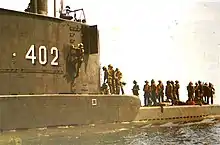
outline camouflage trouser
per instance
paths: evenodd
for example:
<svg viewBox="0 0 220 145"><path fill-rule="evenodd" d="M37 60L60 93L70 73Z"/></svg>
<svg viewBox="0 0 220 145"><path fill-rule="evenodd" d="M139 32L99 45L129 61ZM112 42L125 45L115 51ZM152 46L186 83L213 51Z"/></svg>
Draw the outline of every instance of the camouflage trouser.
<svg viewBox="0 0 220 145"><path fill-rule="evenodd" d="M115 80L115 92L116 94L120 94L120 90L121 86L120 80Z"/></svg>
<svg viewBox="0 0 220 145"><path fill-rule="evenodd" d="M152 92L151 95L151 99L154 105L157 103L156 98L157 94L156 96L156 93Z"/></svg>
<svg viewBox="0 0 220 145"><path fill-rule="evenodd" d="M158 100L159 102L163 102L164 100L164 96L163 92L160 92L158 95Z"/></svg>
<svg viewBox="0 0 220 145"><path fill-rule="evenodd" d="M112 94L114 94L115 93L114 88L114 83L112 78L108 78L108 83L111 95Z"/></svg>

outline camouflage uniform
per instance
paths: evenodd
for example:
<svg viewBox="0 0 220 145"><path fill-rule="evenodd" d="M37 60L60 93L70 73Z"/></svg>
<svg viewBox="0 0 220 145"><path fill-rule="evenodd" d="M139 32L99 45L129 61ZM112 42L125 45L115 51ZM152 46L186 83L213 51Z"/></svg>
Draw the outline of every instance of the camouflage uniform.
<svg viewBox="0 0 220 145"><path fill-rule="evenodd" d="M155 106L157 102L156 99L157 95L156 94L156 85L154 80L152 78L151 83L150 89L151 93L151 99L154 104Z"/></svg>
<svg viewBox="0 0 220 145"><path fill-rule="evenodd" d="M157 92L158 100L159 102L163 102L164 100L164 87L162 82L160 81L162 80L157 81L160 83L157 85Z"/></svg>
<svg viewBox="0 0 220 145"><path fill-rule="evenodd" d="M116 93L115 92L114 89L114 73L113 66L112 65L108 65L108 83L111 95L112 94Z"/></svg>
<svg viewBox="0 0 220 145"><path fill-rule="evenodd" d="M116 94L120 94L121 83L122 75L122 74L118 68L117 67L114 73L115 83L114 81L115 85L115 90Z"/></svg>

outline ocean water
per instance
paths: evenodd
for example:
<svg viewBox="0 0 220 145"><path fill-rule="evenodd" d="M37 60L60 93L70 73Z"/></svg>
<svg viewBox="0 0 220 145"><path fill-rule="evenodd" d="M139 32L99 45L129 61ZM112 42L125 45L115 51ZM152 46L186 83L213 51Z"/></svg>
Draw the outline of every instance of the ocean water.
<svg viewBox="0 0 220 145"><path fill-rule="evenodd" d="M73 126L69 126L53 128L44 128L27 130L17 131L11 131L2 133L0 137L0 145L178 145L190 145L194 144L199 145L216 145L220 144L220 122L218 121L207 119L199 122L180 124L167 123L165 124L153 126L154 125L148 125L140 124L142 125L130 124L115 124L82 126L75 127Z"/></svg>

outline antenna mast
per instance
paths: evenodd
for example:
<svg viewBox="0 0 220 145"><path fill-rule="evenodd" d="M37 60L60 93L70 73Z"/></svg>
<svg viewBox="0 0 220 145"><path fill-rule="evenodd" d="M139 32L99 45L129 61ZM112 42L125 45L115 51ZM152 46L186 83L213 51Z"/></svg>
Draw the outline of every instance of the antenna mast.
<svg viewBox="0 0 220 145"><path fill-rule="evenodd" d="M56 17L56 0L54 0L54 17Z"/></svg>
<svg viewBox="0 0 220 145"><path fill-rule="evenodd" d="M64 11L63 10L63 0L60 0L60 4L61 8L60 12Z"/></svg>

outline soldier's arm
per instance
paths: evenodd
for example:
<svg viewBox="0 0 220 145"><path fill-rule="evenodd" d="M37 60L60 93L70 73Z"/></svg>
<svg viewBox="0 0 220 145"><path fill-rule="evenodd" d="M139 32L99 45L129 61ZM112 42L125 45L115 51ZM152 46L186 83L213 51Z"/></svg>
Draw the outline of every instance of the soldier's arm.
<svg viewBox="0 0 220 145"><path fill-rule="evenodd" d="M145 91L146 84L145 86L144 84L143 91Z"/></svg>
<svg viewBox="0 0 220 145"><path fill-rule="evenodd" d="M118 73L114 72L114 78L117 79L118 77L117 78L117 74Z"/></svg>

